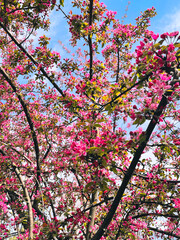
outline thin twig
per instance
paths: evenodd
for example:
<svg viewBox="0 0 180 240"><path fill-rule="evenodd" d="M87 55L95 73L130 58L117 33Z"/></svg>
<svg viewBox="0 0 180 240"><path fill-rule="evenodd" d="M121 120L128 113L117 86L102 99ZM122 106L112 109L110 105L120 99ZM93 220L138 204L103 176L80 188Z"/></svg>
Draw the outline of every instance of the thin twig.
<svg viewBox="0 0 180 240"><path fill-rule="evenodd" d="M17 153L26 160L30 163L33 164L33 163L29 158L24 155L19 151L10 145L5 143L1 141L3 145L8 146L6 147L10 148Z"/></svg>
<svg viewBox="0 0 180 240"><path fill-rule="evenodd" d="M173 85L171 91L167 90L162 97L160 102L154 114L152 119L149 124L145 133L145 135L143 132L143 140L139 145L139 146L136 151L129 167L125 175L120 187L108 213L103 222L96 233L92 239L93 240L99 240L103 235L106 229L110 223L122 198L125 191L130 180L142 154L147 144L154 129L158 123L159 118L162 114L168 103L168 101L167 97L171 95L173 91ZM178 76L174 74L174 76L173 80L177 78ZM175 73L176 69L174 69Z"/></svg>
<svg viewBox="0 0 180 240"><path fill-rule="evenodd" d="M180 236L177 235L172 232L167 231L158 229L157 228L149 227L148 226L149 230L151 230L155 232L161 233L166 235L174 237L178 239L180 239Z"/></svg>
<svg viewBox="0 0 180 240"><path fill-rule="evenodd" d="M0 67L0 72L9 84L13 90L15 94L16 94L23 109L28 123L31 131L32 138L34 143L34 147L36 155L37 171L37 179L39 179L40 175L40 170L39 153L39 147L36 133L34 129L34 125L29 112L26 104L21 95L21 93L20 95L16 86L15 86L9 76L1 66Z"/></svg>
<svg viewBox="0 0 180 240"><path fill-rule="evenodd" d="M22 44L18 42L18 41L2 23L0 21L0 28L1 26L4 30L12 40L22 51L32 62L37 68L39 65L38 63L32 55L28 53L22 45ZM63 92L55 82L54 79L51 78L44 69L43 67L40 67L40 70L43 74L51 83L62 96L65 97L65 94Z"/></svg>

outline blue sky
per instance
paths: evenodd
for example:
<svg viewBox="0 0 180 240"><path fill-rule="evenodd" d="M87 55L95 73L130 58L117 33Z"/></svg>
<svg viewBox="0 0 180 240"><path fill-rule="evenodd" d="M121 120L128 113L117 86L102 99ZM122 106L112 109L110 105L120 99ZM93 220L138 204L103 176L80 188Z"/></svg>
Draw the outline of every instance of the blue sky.
<svg viewBox="0 0 180 240"><path fill-rule="evenodd" d="M125 23L133 23L135 18L139 16L140 12L145 10L148 8L155 7L157 12L157 16L152 19L152 25L151 29L156 32L161 33L165 31L172 31L180 29L180 1L178 0L130 0L130 3L128 8L127 17L125 21ZM117 16L119 19L124 15L128 0L104 0L103 2L106 4L107 8L112 10L117 11Z"/></svg>
<svg viewBox="0 0 180 240"><path fill-rule="evenodd" d="M140 15L140 12L152 7L152 6L156 8L157 14L152 20L152 24L151 25L150 30L152 30L156 33L162 34L164 32L180 31L180 0L130 0L130 4L128 7L127 18L125 19L125 23L135 23L135 19ZM66 52L62 48L58 42L58 40L62 41L69 49L69 42L70 34L68 31L68 26L64 17L60 11L58 12L54 12L50 15L50 19L52 24L50 29L48 33L45 33L48 36L51 37L50 46L53 50L57 51L61 54L62 58L66 57ZM126 7L128 3L128 0L103 0L109 10L117 11L117 18L121 19L125 12ZM65 0L65 5L63 9L66 14L71 10L73 10L71 5L70 0ZM37 36L41 36L44 32L42 31L38 31ZM154 238L157 240L161 240L161 238ZM36 40L38 38L35 38L35 44L37 43ZM72 51L72 46L71 49Z"/></svg>
<svg viewBox="0 0 180 240"><path fill-rule="evenodd" d="M157 14L152 20L152 24L151 25L150 30L152 30L156 33L170 32L175 31L180 31L180 0L130 0L130 3L128 7L127 18L125 19L125 23L135 23L135 18L139 16L140 12L152 7L153 6L156 8ZM54 12L50 15L50 19L52 23L49 32L45 34L51 38L51 42L50 47L54 50L59 52L62 56L66 54L62 49L59 43L58 44L58 40L62 41L69 48L69 42L70 34L68 31L68 26L62 12ZM123 15L124 17L126 7L128 4L128 0L103 0L109 10L117 11L117 18L121 19ZM65 5L63 9L66 14L72 9L71 0L65 0L63 5ZM45 33L41 32L43 31L38 31L38 37Z"/></svg>

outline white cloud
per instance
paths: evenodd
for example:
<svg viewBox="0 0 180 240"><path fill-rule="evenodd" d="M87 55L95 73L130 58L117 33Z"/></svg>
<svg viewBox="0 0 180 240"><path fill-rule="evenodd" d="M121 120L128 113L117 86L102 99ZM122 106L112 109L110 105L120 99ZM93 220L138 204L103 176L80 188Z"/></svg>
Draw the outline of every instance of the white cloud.
<svg viewBox="0 0 180 240"><path fill-rule="evenodd" d="M161 21L161 30L159 31L164 32L168 32L179 31L180 33L180 9L179 9L175 11L171 14L169 14L165 15Z"/></svg>
<svg viewBox="0 0 180 240"><path fill-rule="evenodd" d="M51 47L53 48L55 46L52 46L53 45L57 44L58 40L60 40L61 37L65 37L68 28L67 27L67 20L64 15L60 10L58 11L55 10L55 9L50 13L49 17L50 21L50 27L48 31L44 31L43 29L38 29L36 33L36 36L32 37L34 41L33 44L34 45L36 46L38 42L38 38L43 35L47 35L46 36L51 38L51 42L53 42L52 44ZM67 0L65 4L65 7L61 9L66 13L67 15L71 8L71 3L70 5L71 0ZM67 39L67 38L68 37L64 38Z"/></svg>

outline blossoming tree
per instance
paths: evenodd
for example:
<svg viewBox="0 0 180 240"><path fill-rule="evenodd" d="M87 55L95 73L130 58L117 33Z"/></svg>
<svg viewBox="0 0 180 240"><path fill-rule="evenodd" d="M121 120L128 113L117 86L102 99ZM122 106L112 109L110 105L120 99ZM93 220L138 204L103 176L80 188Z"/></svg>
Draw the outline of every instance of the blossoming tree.
<svg viewBox="0 0 180 240"><path fill-rule="evenodd" d="M179 78L180 38L178 32L165 33L160 36L148 30L150 20L155 14L155 8L148 9L137 18L135 25L120 23L115 17L116 13L107 10L105 5L98 0L77 0L71 1L76 12L65 13L62 9L65 1L37 0L2 0L0 14L0 44L1 54L0 77L0 232L0 239L42 239L47 240L84 239L88 240L107 239L154 239L158 237L162 239L180 239L179 217L180 203L179 182L180 140L179 122L180 118L179 99ZM40 29L47 30L50 24L48 14L55 9L63 12L68 22L74 54L62 60L61 53L53 52L49 47L49 39L44 35L39 38L37 47L33 47L32 34ZM82 46L81 50L77 46L78 40Z"/></svg>

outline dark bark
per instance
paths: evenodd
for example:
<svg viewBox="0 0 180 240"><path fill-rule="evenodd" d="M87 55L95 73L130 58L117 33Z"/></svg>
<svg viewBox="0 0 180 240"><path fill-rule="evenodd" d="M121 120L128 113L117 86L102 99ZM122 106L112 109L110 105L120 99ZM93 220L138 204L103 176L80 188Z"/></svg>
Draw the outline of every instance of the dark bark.
<svg viewBox="0 0 180 240"><path fill-rule="evenodd" d="M90 59L90 77L89 77L91 81L93 74L93 68L92 70L93 62L93 56L92 41L92 37L90 33L88 36L89 51ZM89 26L91 26L93 21L93 0L90 0L89 9Z"/></svg>
<svg viewBox="0 0 180 240"><path fill-rule="evenodd" d="M138 162L145 148L154 129L158 122L159 118L162 114L168 103L167 96L171 95L173 91L173 85L170 91L165 92L152 118L152 119L149 124L146 131L142 135L143 140L139 145L135 153L131 163L125 175L121 185L113 202L110 209L105 218L99 229L93 237L92 240L99 240L103 235L111 221L122 198L124 193L131 178ZM173 80L177 78L177 75L174 74L174 78ZM174 71L175 73L175 68Z"/></svg>
<svg viewBox="0 0 180 240"><path fill-rule="evenodd" d="M10 32L0 21L0 27L3 28L3 29L11 39L19 48L30 60L34 65L38 67L39 64L38 63L33 56L28 53L22 45L22 44L18 42L18 41ZM62 96L63 97L65 97L65 94L64 93L55 82L54 79L51 78L44 69L45 68L40 67L40 70L41 72L44 76L45 77L49 80L54 87Z"/></svg>
<svg viewBox="0 0 180 240"><path fill-rule="evenodd" d="M172 232L166 231L151 227L149 227L149 229L155 232L161 233L161 234L174 237L178 239L180 239L180 236L177 235L173 233L173 230Z"/></svg>
<svg viewBox="0 0 180 240"><path fill-rule="evenodd" d="M34 129L34 125L29 112L26 104L22 97L19 93L17 88L6 72L1 66L0 68L0 72L9 84L13 90L19 100L20 103L26 116L26 118L30 128L32 137L34 143L34 147L36 156L37 170L37 180L39 181L40 174L40 170L39 153L39 146L35 130ZM37 184L38 186L38 183Z"/></svg>

